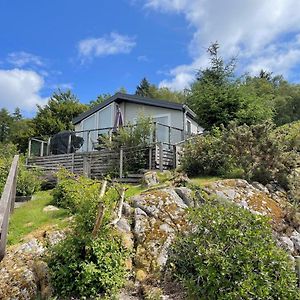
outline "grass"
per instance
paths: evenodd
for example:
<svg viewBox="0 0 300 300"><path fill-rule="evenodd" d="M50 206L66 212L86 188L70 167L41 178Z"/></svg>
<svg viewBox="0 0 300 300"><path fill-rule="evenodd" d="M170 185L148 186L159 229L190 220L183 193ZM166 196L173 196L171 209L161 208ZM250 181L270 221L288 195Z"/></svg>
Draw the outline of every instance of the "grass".
<svg viewBox="0 0 300 300"><path fill-rule="evenodd" d="M196 185L203 186L205 186L216 181L224 179L224 178L213 176L200 176L202 177L197 177L191 178L192 183Z"/></svg>
<svg viewBox="0 0 300 300"><path fill-rule="evenodd" d="M58 211L46 212L42 211L44 207L51 204L52 198L52 194L48 191L42 191L35 194L33 200L26 203L13 211L15 212L11 215L9 227L8 242L9 245L13 245L19 243L23 240L25 236L38 229L45 227L54 225L60 228L67 226L65 220L68 215L67 211L63 209L59 209Z"/></svg>

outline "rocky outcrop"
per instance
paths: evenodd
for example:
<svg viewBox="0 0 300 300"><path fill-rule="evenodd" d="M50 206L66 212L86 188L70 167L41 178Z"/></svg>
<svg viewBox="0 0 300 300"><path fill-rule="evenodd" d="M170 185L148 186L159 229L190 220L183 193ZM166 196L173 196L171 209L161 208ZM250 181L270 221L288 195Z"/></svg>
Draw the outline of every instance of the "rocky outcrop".
<svg viewBox="0 0 300 300"><path fill-rule="evenodd" d="M221 180L207 185L203 189L208 195L215 196L233 202L242 207L249 210L255 214L260 214L269 217L273 230L274 235L277 240L279 245L285 249L291 255L296 256L300 254L300 220L298 211L293 211L292 205L288 201L288 197L286 192L275 184L269 184L265 186L257 182L249 183L245 180L237 179L229 179L227 180Z"/></svg>
<svg viewBox="0 0 300 300"><path fill-rule="evenodd" d="M39 297L42 299L49 299L52 291L50 285L50 281L47 264L41 259L47 247L56 243L61 240L65 236L63 232L57 231L48 231L43 234L43 239L32 238L26 242L20 245L8 248L6 256L0 264L0 300L14 299L23 300L35 299Z"/></svg>

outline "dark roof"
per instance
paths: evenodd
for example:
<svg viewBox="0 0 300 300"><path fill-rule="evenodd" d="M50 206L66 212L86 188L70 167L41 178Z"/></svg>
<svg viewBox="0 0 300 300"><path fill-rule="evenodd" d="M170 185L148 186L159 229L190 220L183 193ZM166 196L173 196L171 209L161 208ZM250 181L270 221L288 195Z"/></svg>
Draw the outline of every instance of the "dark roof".
<svg viewBox="0 0 300 300"><path fill-rule="evenodd" d="M186 105L167 101L165 100L161 100L145 97L120 93L117 93L108 99L85 112L84 112L72 120L74 125L80 122L91 115L105 107L113 102L119 103L124 101L134 103L166 108L183 111L187 111L187 113L192 119L196 119L196 114L190 109Z"/></svg>

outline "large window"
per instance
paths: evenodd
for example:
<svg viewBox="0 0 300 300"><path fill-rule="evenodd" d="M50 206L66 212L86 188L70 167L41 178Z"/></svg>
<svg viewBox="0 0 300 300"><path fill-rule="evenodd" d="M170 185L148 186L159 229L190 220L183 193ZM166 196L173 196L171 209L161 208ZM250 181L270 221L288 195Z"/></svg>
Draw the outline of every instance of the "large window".
<svg viewBox="0 0 300 300"><path fill-rule="evenodd" d="M154 122L156 122L156 131L157 141L160 142L169 143L169 129L170 128L166 127L169 126L169 117L168 115L164 115L162 116L158 116L153 118ZM166 126L162 126L164 125L168 125Z"/></svg>

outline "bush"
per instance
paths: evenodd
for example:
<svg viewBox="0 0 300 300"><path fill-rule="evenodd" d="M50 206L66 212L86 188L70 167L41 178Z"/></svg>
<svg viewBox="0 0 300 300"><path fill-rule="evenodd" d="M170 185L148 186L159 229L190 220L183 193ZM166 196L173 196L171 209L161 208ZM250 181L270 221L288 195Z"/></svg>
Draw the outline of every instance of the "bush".
<svg viewBox="0 0 300 300"><path fill-rule="evenodd" d="M96 240L91 239L89 235L72 235L62 242L53 248L48 257L48 264L50 271L51 281L56 293L63 299L68 299L74 296L75 298L94 299L105 296L109 299L113 296L124 283L126 272L124 261L128 254L122 245L119 237L110 230L103 230Z"/></svg>
<svg viewBox="0 0 300 300"><path fill-rule="evenodd" d="M114 189L108 189L102 201L106 209L101 229L96 237L92 237L92 233L96 219L101 183L82 176L76 176L70 173L65 170L61 170L58 175L59 180L57 186L54 191L54 204L69 209L74 215L74 221L72 224L72 232L68 238L60 243L51 250L48 259L48 263L50 270L52 283L56 293L64 298L79 297L90 299L96 299L103 296L108 297L114 295L124 282L126 274L125 265L125 260L128 256L128 253L122 245L120 237L111 228L109 224L113 210L116 204L117 194Z"/></svg>
<svg viewBox="0 0 300 300"><path fill-rule="evenodd" d="M299 292L296 283L296 275L291 262L285 252L276 246L268 221L265 217L253 214L230 203L210 200L197 209L192 210L189 215L193 230L186 235L179 236L171 248L168 263L171 273L184 284L187 289L191 299L300 299Z"/></svg>
<svg viewBox="0 0 300 300"><path fill-rule="evenodd" d="M228 128L222 128L218 131L215 130L208 134L195 139L195 143L190 143L185 147L182 162L183 169L190 175L223 175L227 177L231 177L238 176L247 180L260 182L264 184L272 181L276 181L284 187L288 187L288 178L296 166L297 159L297 155L294 150L289 150L274 133L272 124L266 121L265 123L251 126L245 125L238 126L234 123L230 123Z"/></svg>
<svg viewBox="0 0 300 300"><path fill-rule="evenodd" d="M20 163L19 166L17 181L17 185L16 192L18 196L30 196L32 195L40 189L41 183L40 176L40 172L36 170L27 170L25 166Z"/></svg>
<svg viewBox="0 0 300 300"><path fill-rule="evenodd" d="M106 148L119 152L121 147L125 148L124 149L123 154L123 168L126 173L130 171L135 172L140 169L144 169L149 166L145 163L148 152L145 148L152 142L151 138L153 134L153 122L152 118L141 115L137 120L135 124L126 124L126 126L119 129L117 133L111 138L108 134L101 137L99 143ZM112 169L118 169L113 167Z"/></svg>
<svg viewBox="0 0 300 300"><path fill-rule="evenodd" d="M222 136L220 130L214 130L209 134L200 136L195 138L191 141L185 145L184 150L183 156L181 162L182 168L190 175L222 175L225 171L226 167L229 163L226 159L223 152L222 153L223 145Z"/></svg>

